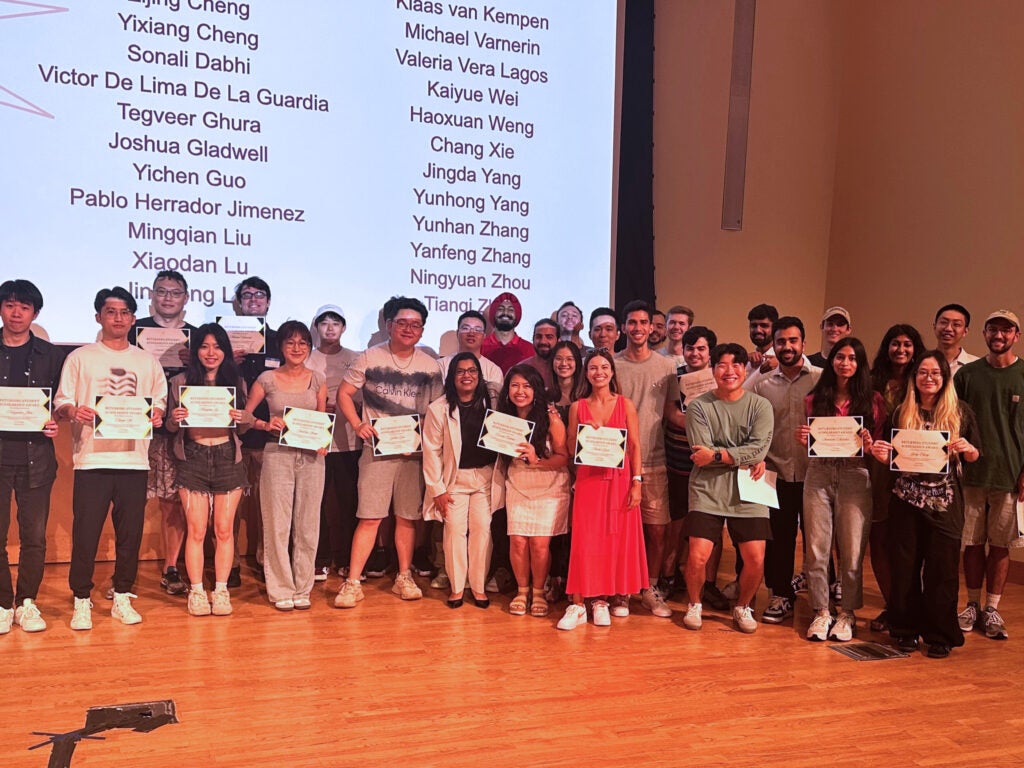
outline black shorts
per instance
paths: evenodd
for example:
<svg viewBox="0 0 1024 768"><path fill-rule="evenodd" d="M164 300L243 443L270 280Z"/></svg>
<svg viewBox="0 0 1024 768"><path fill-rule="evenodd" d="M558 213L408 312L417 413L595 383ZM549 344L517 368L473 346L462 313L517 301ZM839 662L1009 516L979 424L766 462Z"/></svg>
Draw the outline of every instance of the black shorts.
<svg viewBox="0 0 1024 768"><path fill-rule="evenodd" d="M689 483L690 475L686 473L675 472L671 468L667 470L670 516L672 521L684 520L689 510Z"/></svg>
<svg viewBox="0 0 1024 768"><path fill-rule="evenodd" d="M235 461L235 447L233 439L222 443L210 446L186 440L184 447L185 461L176 461L175 483L177 487L196 492L220 494L249 486L243 464Z"/></svg>
<svg viewBox="0 0 1024 768"><path fill-rule="evenodd" d="M687 536L709 540L717 544L721 544L723 525L727 525L731 539L736 544L749 541L768 541L772 539L770 520L766 517L762 518L738 517L716 515L691 509L686 518L684 531Z"/></svg>

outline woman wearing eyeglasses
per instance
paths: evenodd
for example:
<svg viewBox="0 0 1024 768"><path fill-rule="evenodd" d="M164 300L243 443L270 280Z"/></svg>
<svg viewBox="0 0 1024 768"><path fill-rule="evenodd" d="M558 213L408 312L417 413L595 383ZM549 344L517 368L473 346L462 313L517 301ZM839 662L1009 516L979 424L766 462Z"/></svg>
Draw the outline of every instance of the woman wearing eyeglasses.
<svg viewBox="0 0 1024 768"><path fill-rule="evenodd" d="M491 500L491 486L496 454L477 445L487 407L491 405L479 360L472 352L461 352L450 361L444 385L445 394L430 404L426 412L422 437L424 478L426 489L423 511L424 520L440 520L444 522L443 545L446 572L451 583L447 605L454 609L463 606L463 592L468 578L475 605L481 609L489 606L485 585L491 554L491 518L494 510Z"/></svg>
<svg viewBox="0 0 1024 768"><path fill-rule="evenodd" d="M963 645L964 638L957 619L959 559L964 520L964 506L958 474L959 463L978 461L980 437L975 417L969 406L958 398L952 382L949 365L941 351L935 350L925 353L910 366L906 393L887 423L883 435L887 439L874 442L872 455L888 467L894 444L888 440L892 429L948 431L947 449L949 461L946 473L895 472L889 504L891 587L889 614L891 633L904 651L917 650L919 635L928 646L928 657L945 659L951 648Z"/></svg>
<svg viewBox="0 0 1024 768"><path fill-rule="evenodd" d="M316 553L319 535L320 507L325 477L324 460L326 448L315 451L279 445L273 437L264 448L263 468L260 480L261 505L264 533L264 566L268 599L281 611L302 610L311 608L309 595L314 583ZM283 364L261 374L251 389L245 411L251 414L265 399L269 408L270 420L255 419L254 428L279 435L285 425L283 414L286 407L326 411L327 387L324 375L305 366L312 347L312 337L308 328L300 321L286 321L277 331Z"/></svg>

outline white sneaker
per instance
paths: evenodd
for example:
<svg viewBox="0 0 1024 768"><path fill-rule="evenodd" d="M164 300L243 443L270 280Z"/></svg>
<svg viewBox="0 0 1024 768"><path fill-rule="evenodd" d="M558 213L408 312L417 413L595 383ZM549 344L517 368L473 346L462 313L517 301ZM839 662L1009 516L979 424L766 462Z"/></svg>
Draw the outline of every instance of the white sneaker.
<svg viewBox="0 0 1024 768"><path fill-rule="evenodd" d="M736 627L739 631L750 635L756 631L758 624L754 618L750 606L736 606L733 610L733 620Z"/></svg>
<svg viewBox="0 0 1024 768"><path fill-rule="evenodd" d="M612 598L610 612L613 617L623 618L628 617L630 612L629 607L629 597L626 595L617 595Z"/></svg>
<svg viewBox="0 0 1024 768"><path fill-rule="evenodd" d="M441 568L436 576L430 581L430 587L436 589L449 589L450 585L450 580L444 568Z"/></svg>
<svg viewBox="0 0 1024 768"><path fill-rule="evenodd" d="M853 612L844 611L839 614L828 635L828 639L841 642L845 642L851 640L854 634L856 619Z"/></svg>
<svg viewBox="0 0 1024 768"><path fill-rule="evenodd" d="M687 611L682 622L686 628L692 630L700 630L702 626L702 603L690 603Z"/></svg>
<svg viewBox="0 0 1024 768"><path fill-rule="evenodd" d="M22 627L25 632L40 632L46 629L46 624L42 617L37 607L31 599L26 598L23 602L23 605L17 608L14 615L14 622Z"/></svg>
<svg viewBox="0 0 1024 768"><path fill-rule="evenodd" d="M360 582L346 579L343 583L341 588L334 601L335 608L354 608L358 602L364 600L364 593Z"/></svg>
<svg viewBox="0 0 1024 768"><path fill-rule="evenodd" d="M570 604L567 608L563 616L556 625L558 630L572 630L581 625L585 624L587 620L587 614L585 606L582 605Z"/></svg>
<svg viewBox="0 0 1024 768"><path fill-rule="evenodd" d="M115 592L111 612L112 617L120 621L126 625L132 625L141 623L142 619L141 615L135 610L130 600L138 596L132 593L119 593Z"/></svg>
<svg viewBox="0 0 1024 768"><path fill-rule="evenodd" d="M738 591L739 589L737 580L733 580L724 586L721 591L724 597L730 601L734 601L738 599Z"/></svg>
<svg viewBox="0 0 1024 768"><path fill-rule="evenodd" d="M809 627L806 636L808 640L819 642L826 641L832 622L832 618L830 614L827 610L822 610L816 614Z"/></svg>
<svg viewBox="0 0 1024 768"><path fill-rule="evenodd" d="M188 594L187 605L187 614L198 617L211 614L211 605L205 591L201 589L197 590L191 589Z"/></svg>
<svg viewBox="0 0 1024 768"><path fill-rule="evenodd" d="M0 608L0 635L8 634L11 630L13 623L14 613L14 609L6 609Z"/></svg>
<svg viewBox="0 0 1024 768"><path fill-rule="evenodd" d="M315 569L314 580L316 582L323 582L327 580L329 573L330 569L325 566Z"/></svg>
<svg viewBox="0 0 1024 768"><path fill-rule="evenodd" d="M667 618L671 617L672 613L671 609L666 605L663 597L657 587L652 587L642 592L641 601L642 606L651 612L654 616L662 618Z"/></svg>
<svg viewBox="0 0 1024 768"><path fill-rule="evenodd" d="M89 598L76 598L74 600L74 609L72 618L70 624L71 630L92 630L91 608L94 606Z"/></svg>
<svg viewBox="0 0 1024 768"><path fill-rule="evenodd" d="M393 594L399 595L402 600L417 600L422 598L422 592L416 583L411 573L407 571L397 574L395 580L392 590Z"/></svg>
<svg viewBox="0 0 1024 768"><path fill-rule="evenodd" d="M592 603L593 622L595 626L611 626L608 601L600 600L594 600Z"/></svg>

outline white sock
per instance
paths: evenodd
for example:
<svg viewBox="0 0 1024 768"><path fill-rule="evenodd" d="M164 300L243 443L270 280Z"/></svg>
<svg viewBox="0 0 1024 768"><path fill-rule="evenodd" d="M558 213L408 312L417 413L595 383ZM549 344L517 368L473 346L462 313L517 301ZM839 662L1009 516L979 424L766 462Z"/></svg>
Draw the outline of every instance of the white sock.
<svg viewBox="0 0 1024 768"><path fill-rule="evenodd" d="M191 590L194 592L203 593L204 591L204 585L201 583L193 583L191 586Z"/></svg>
<svg viewBox="0 0 1024 768"><path fill-rule="evenodd" d="M217 581L219 582L215 582L215 591L227 591L227 582L221 582Z"/></svg>
<svg viewBox="0 0 1024 768"><path fill-rule="evenodd" d="M986 593L986 598L985 605L986 609L990 608L997 609L1001 596L1002 595L998 594Z"/></svg>

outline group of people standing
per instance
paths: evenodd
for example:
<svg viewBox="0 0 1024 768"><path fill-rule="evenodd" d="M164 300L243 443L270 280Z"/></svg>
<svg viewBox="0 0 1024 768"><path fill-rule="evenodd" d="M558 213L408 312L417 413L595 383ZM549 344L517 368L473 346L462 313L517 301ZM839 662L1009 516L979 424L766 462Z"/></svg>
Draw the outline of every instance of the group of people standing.
<svg viewBox="0 0 1024 768"><path fill-rule="evenodd" d="M178 272L160 272L153 286L153 317L136 320L136 300L121 287L98 292L95 302L99 339L68 354L31 333L43 299L28 280L0 285L3 326L0 386L50 387L54 417L38 432L0 432L0 493L17 501L22 550L16 595L6 562L0 564L0 632L46 628L35 601L42 572L49 493L56 471L52 441L62 420L71 423L75 467L73 545L69 582L75 598L71 628L92 628L93 563L109 506L117 538L111 616L127 625L142 621L132 602L146 497L161 499L166 591L185 594L191 616L231 614L230 589L239 579L235 540L240 506L257 506L266 596L278 611L309 610L311 590L333 565L344 578L333 605L350 610L363 601L368 564L392 533L397 570L392 591L403 600L420 599L418 552L428 551L437 527L448 607L489 607L494 572L507 565L516 586L509 613L544 617L564 594L569 600L559 630L629 615L633 595L655 617L670 618L673 593L686 593L685 628L700 630L705 609L728 610L738 631L755 632L754 598L763 578L772 594L760 621L775 625L793 617L796 593L806 588L812 613L807 638L842 642L853 638L863 602L862 564L868 548L887 609L871 623L910 652L922 638L931 657L945 657L975 627L995 640L1008 637L998 607L1007 573L1008 548L1020 541L1015 503L1024 493L1024 429L1017 405L1024 390L1024 365L1011 351L1021 329L1015 314L1001 309L984 320L987 357L972 361L960 344L971 323L967 309L951 303L935 314L936 349L928 351L912 326L892 326L871 365L844 307L831 307L821 317L822 350L806 355L804 323L762 303L748 313L752 349L719 340L682 305L662 313L643 301L595 309L589 316L589 346L582 340L584 313L570 301L534 325L532 343L515 334L523 312L514 294L500 294L485 315L469 310L457 319L457 354L439 358L420 343L429 311L417 298L394 297L383 305L384 340L359 353L340 346L346 317L336 304L320 307L309 326L293 319L266 331L262 353L235 350L221 324L186 325L187 283ZM153 440L110 440L95 435L97 397L122 394L150 397ZM948 431L949 471L928 473L890 471L893 429ZM334 413L331 447L312 451L278 443L287 408ZM835 416L859 418L856 456L813 458L810 419ZM191 427L180 394L185 387L231 387L230 427ZM188 328L190 342L179 363L165 369L131 342L144 327ZM619 466L594 466L579 462L579 434L605 426L623 432ZM495 453L481 440L489 410L519 418L533 427L509 455ZM415 417L419 449L387 456L376 450L378 418ZM254 276L236 287L236 313L266 318L270 285ZM717 583L724 527L737 550L736 580L720 589ZM204 549L211 520L215 545L212 592L204 589ZM761 485L771 477L779 506L751 500L749 486ZM957 614L961 539L969 605ZM797 533L803 530L803 572L795 573ZM187 584L176 572L183 545Z"/></svg>

